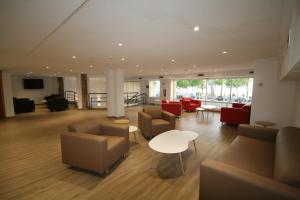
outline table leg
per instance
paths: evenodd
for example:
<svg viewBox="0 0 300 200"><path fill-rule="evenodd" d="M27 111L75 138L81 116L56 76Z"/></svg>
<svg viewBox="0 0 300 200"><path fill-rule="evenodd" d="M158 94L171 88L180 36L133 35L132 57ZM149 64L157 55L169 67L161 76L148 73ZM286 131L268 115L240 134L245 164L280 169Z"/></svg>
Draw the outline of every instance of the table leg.
<svg viewBox="0 0 300 200"><path fill-rule="evenodd" d="M205 111L207 112L207 122L208 120L209 110Z"/></svg>
<svg viewBox="0 0 300 200"><path fill-rule="evenodd" d="M182 173L183 174L184 174L184 170L182 158L182 154L180 152L179 154L180 162Z"/></svg>
<svg viewBox="0 0 300 200"><path fill-rule="evenodd" d="M193 140L194 147L195 149L196 154L197 152L197 150L195 140Z"/></svg>
<svg viewBox="0 0 300 200"><path fill-rule="evenodd" d="M198 109L196 113L196 119L198 116L198 111L199 113Z"/></svg>

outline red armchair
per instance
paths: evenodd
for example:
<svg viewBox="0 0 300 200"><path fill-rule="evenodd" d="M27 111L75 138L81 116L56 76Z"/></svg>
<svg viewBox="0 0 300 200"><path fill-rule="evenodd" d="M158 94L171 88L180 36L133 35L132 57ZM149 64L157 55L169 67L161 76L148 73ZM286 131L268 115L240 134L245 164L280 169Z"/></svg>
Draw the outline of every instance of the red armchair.
<svg viewBox="0 0 300 200"><path fill-rule="evenodd" d="M223 107L221 108L221 112L220 121L223 123L236 124L234 125L245 124L249 124L250 122L250 120L251 106L247 105L235 104L233 104L233 108L227 108Z"/></svg>
<svg viewBox="0 0 300 200"><path fill-rule="evenodd" d="M181 116L182 107L181 102L177 102L162 100L162 105L161 103L162 110L169 112L177 116Z"/></svg>
<svg viewBox="0 0 300 200"><path fill-rule="evenodd" d="M190 98L185 97L180 100L181 101L183 110L191 112L191 111L195 111L196 108L201 107L201 101L199 100L194 100Z"/></svg>

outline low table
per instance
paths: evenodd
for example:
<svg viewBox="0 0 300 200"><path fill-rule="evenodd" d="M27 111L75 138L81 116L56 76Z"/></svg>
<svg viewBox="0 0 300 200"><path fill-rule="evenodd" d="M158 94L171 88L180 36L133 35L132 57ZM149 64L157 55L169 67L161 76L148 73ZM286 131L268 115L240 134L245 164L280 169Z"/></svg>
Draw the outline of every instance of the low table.
<svg viewBox="0 0 300 200"><path fill-rule="evenodd" d="M189 141L193 141L195 149L196 151L196 147L195 140L198 136L198 134L194 132L190 131L171 130L163 133L154 137L154 138L150 140L149 144L148 144L151 149L157 152L165 154L178 154L179 156L180 163L182 172L184 175L184 169L182 159L182 155L181 153L187 150L189 145ZM153 153L152 151L151 162L151 166L153 162Z"/></svg>
<svg viewBox="0 0 300 200"><path fill-rule="evenodd" d="M134 136L135 141L137 142L136 133L136 132L138 129L138 127L131 125L129 127L129 133L132 133Z"/></svg>
<svg viewBox="0 0 300 200"><path fill-rule="evenodd" d="M256 124L263 126L265 128L268 126L273 126L276 124L268 121L255 121L255 125Z"/></svg>
<svg viewBox="0 0 300 200"><path fill-rule="evenodd" d="M199 112L201 112L203 120L204 120L204 113L205 109L200 107L198 108L196 108L196 119L198 116Z"/></svg>
<svg viewBox="0 0 300 200"><path fill-rule="evenodd" d="M217 107L213 105L201 105L201 109L202 108L207 111L211 111ZM207 119L208 121L208 116L209 112L207 112Z"/></svg>

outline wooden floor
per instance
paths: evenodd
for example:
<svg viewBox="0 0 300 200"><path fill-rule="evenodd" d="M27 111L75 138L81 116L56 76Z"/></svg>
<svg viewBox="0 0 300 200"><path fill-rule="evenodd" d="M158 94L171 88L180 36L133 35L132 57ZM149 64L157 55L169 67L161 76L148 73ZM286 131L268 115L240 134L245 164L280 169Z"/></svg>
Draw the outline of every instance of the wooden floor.
<svg viewBox="0 0 300 200"><path fill-rule="evenodd" d="M218 113L209 116L209 120L205 121L195 118L196 113L185 113L177 122L177 129L196 131L199 135L196 143L198 150L198 155L194 150L193 146L183 154L184 167L186 171L182 177L181 173L178 156L155 153L154 164L155 168L151 168L151 151L147 145L147 141L139 133L137 144L131 136L131 148L127 158L121 160L112 168L107 176L99 175L71 168L61 162L60 142L59 138L60 134L66 132L67 125L78 120L90 118L102 118L107 121L105 110L82 111L74 110L50 113L45 109L41 109L33 113L19 115L15 118L0 121L0 199L73 199L99 199L103 200L110 199L116 200L147 199L174 199L197 200L199 195L199 164L206 158L213 158L224 150L236 136L236 127L221 126ZM141 107L126 108L126 115L131 120L131 124L137 124L137 112Z"/></svg>

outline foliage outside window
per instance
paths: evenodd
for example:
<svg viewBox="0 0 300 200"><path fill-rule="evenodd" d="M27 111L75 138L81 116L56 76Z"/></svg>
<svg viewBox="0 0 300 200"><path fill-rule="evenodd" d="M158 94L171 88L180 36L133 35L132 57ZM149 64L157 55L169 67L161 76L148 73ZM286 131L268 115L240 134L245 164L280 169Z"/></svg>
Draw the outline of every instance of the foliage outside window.
<svg viewBox="0 0 300 200"><path fill-rule="evenodd" d="M149 97L160 97L160 80L150 80L149 83Z"/></svg>
<svg viewBox="0 0 300 200"><path fill-rule="evenodd" d="M183 96L191 97L196 99L200 99L205 101L228 102L237 102L246 103L251 102L252 97L253 79L251 78L227 78L225 79L211 79L189 80L180 80L176 81L176 98L178 99Z"/></svg>

